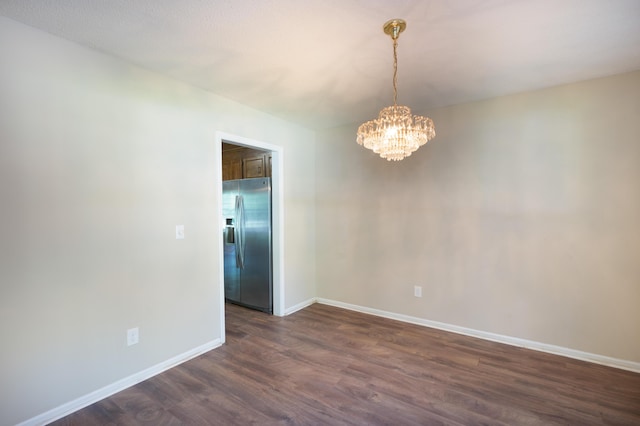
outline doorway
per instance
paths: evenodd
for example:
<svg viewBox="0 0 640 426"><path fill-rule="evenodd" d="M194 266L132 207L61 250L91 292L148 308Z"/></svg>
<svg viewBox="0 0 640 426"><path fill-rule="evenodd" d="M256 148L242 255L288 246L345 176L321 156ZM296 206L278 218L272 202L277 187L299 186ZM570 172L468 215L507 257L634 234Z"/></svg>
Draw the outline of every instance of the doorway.
<svg viewBox="0 0 640 426"><path fill-rule="evenodd" d="M223 234L224 260L224 282L226 302L271 314L273 310L272 262L271 189L271 169L272 155L270 151L235 145L223 140L222 147L222 174L223 184L222 212L225 223Z"/></svg>
<svg viewBox="0 0 640 426"><path fill-rule="evenodd" d="M224 253L223 238L226 221L222 214L222 184L223 178L241 177L270 172L271 177L272 205L272 264L273 314L277 316L284 316L284 270L283 253L284 249L283 202L283 151L282 147L263 142L221 132L217 132L215 141L217 188L218 199L220 203L218 210L220 226L218 227L219 253L218 263L219 271L219 280L221 341L225 342L225 299L224 276ZM244 149L257 155L247 157L249 161L223 165L222 161L223 150L237 150Z"/></svg>

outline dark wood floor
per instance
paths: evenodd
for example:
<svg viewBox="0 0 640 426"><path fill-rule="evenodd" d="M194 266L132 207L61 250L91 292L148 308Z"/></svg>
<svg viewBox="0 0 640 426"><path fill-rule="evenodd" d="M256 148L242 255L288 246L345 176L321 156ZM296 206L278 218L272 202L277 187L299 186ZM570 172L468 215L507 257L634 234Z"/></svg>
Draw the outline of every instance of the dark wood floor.
<svg viewBox="0 0 640 426"><path fill-rule="evenodd" d="M596 425L601 424L640 425L640 374L620 370L426 328L316 304L283 319L231 305L227 305L227 343L223 346L58 421L55 425L179 425L276 424L329 425L480 425Z"/></svg>

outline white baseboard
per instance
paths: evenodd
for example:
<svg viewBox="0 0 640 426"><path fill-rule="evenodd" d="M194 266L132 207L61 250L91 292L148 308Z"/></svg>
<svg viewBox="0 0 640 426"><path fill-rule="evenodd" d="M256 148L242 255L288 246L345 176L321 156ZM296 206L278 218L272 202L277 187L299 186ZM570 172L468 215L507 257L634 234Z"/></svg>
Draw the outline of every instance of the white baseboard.
<svg viewBox="0 0 640 426"><path fill-rule="evenodd" d="M312 298L297 304L285 310L285 312L284 316L286 316L296 312L309 306L317 302L317 298Z"/></svg>
<svg viewBox="0 0 640 426"><path fill-rule="evenodd" d="M341 302L328 299L317 298L318 303L324 304L405 322L437 329L496 342L553 354L635 372L640 372L640 363L580 351L558 346L533 341L481 331L419 318L351 304Z"/></svg>
<svg viewBox="0 0 640 426"><path fill-rule="evenodd" d="M17 426L36 426L45 425L61 418L121 391L161 373L167 370L220 346L221 342L219 338L212 341L134 374L74 400L18 424Z"/></svg>

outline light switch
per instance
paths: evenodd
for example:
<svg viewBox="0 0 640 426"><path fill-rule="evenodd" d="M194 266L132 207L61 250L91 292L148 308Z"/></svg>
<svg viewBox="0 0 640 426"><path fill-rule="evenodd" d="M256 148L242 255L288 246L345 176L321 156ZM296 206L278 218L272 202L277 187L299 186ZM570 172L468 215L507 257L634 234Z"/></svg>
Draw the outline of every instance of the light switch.
<svg viewBox="0 0 640 426"><path fill-rule="evenodd" d="M129 346L137 344L139 341L139 331L138 327L134 327L136 328L128 329L127 332L127 345Z"/></svg>
<svg viewBox="0 0 640 426"><path fill-rule="evenodd" d="M184 239L184 225L176 225L176 239Z"/></svg>

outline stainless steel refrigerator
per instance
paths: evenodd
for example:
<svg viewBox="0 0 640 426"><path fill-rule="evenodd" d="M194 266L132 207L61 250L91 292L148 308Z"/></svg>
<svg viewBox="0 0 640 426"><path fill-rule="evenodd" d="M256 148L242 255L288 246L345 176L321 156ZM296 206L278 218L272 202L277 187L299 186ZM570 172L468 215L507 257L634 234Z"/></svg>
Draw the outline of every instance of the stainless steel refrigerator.
<svg viewBox="0 0 640 426"><path fill-rule="evenodd" d="M271 178L253 178L246 179L223 181L223 214L225 225L223 234L224 242L224 275L225 297L227 301L272 314L272 265L271 220Z"/></svg>

